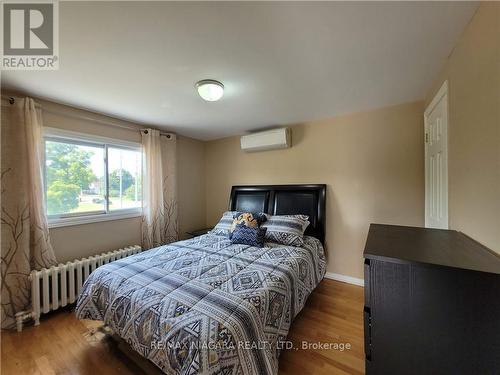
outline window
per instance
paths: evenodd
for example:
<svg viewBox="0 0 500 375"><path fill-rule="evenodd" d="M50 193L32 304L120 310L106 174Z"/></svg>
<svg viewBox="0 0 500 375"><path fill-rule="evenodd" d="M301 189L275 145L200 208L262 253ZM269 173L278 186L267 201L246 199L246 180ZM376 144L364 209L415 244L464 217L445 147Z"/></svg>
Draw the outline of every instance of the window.
<svg viewBox="0 0 500 375"><path fill-rule="evenodd" d="M142 155L139 144L112 140L52 129L47 129L45 133L45 194L47 214L51 226L69 225L96 221L109 220L124 217L136 216L140 214L142 194L141 190L142 180Z"/></svg>

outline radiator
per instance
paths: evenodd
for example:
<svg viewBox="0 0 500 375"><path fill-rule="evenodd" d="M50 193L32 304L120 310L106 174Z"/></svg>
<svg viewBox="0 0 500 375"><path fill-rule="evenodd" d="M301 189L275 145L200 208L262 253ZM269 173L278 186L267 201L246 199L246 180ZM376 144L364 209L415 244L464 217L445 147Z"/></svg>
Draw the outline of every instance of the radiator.
<svg viewBox="0 0 500 375"><path fill-rule="evenodd" d="M136 245L85 258L79 259L46 269L36 270L32 271L29 277L31 284L31 290L32 312L25 311L16 314L17 330L22 331L23 321L30 318L34 319L35 325L39 325L41 314L63 307L76 301L81 291L84 282L95 269L104 264L141 252L141 247Z"/></svg>

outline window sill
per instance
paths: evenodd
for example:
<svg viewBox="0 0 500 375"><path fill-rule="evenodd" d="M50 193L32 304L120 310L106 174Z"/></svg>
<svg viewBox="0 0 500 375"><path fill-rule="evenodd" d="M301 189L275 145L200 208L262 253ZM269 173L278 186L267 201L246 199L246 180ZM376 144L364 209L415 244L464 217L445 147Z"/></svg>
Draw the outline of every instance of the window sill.
<svg viewBox="0 0 500 375"><path fill-rule="evenodd" d="M142 215L140 211L133 211L135 212L119 213L102 214L83 216L75 217L71 217L56 219L49 219L48 224L48 228L54 228L87 224L96 223L98 222L111 221L139 217Z"/></svg>

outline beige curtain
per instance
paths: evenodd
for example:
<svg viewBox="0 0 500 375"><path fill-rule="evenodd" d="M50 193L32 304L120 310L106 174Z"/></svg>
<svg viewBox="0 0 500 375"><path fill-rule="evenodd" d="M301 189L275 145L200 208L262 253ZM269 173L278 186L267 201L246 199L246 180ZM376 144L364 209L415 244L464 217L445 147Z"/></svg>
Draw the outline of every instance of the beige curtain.
<svg viewBox="0 0 500 375"><path fill-rule="evenodd" d="M143 173L143 207L142 230L142 245L145 250L178 240L177 202L176 185L176 135L160 135L160 131L153 129L146 129L141 132L144 162Z"/></svg>
<svg viewBox="0 0 500 375"><path fill-rule="evenodd" d="M41 110L35 106L32 98L16 99L14 104L2 103L1 132L1 266L1 328L12 328L15 323L14 319L17 312L30 309L30 286L28 277L31 270L50 266L57 263L50 241L44 205L42 158L43 143Z"/></svg>

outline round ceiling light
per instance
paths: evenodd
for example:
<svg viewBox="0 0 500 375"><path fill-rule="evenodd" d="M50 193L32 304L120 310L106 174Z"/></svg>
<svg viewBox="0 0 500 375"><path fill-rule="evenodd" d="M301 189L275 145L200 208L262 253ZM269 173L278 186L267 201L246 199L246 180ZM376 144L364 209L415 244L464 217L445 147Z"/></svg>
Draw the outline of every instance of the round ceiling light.
<svg viewBox="0 0 500 375"><path fill-rule="evenodd" d="M196 83L196 87L201 98L207 101L216 101L222 98L224 91L224 86L221 82L214 80L209 79L205 79L200 81Z"/></svg>

